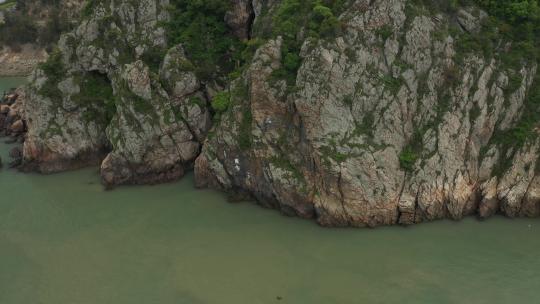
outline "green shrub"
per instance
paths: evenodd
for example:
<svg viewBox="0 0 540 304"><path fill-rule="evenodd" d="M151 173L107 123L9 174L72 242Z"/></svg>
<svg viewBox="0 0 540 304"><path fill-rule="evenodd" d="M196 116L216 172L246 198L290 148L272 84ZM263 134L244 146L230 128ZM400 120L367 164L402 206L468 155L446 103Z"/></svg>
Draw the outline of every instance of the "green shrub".
<svg viewBox="0 0 540 304"><path fill-rule="evenodd" d="M35 43L38 39L38 26L34 20L30 17L21 12L15 11L17 12L9 13L5 14L5 23L0 26L0 42L4 45L12 46L16 44Z"/></svg>
<svg viewBox="0 0 540 304"><path fill-rule="evenodd" d="M39 67L44 73L47 78L46 82L42 86L39 92L40 95L51 98L54 101L58 101L62 99L62 93L58 87L58 84L66 74L61 52L59 50L55 50L49 57L47 61L39 65Z"/></svg>
<svg viewBox="0 0 540 304"><path fill-rule="evenodd" d="M231 94L228 92L220 92L212 99L211 104L212 108L216 113L220 114L225 112L229 107L231 103Z"/></svg>
<svg viewBox="0 0 540 304"><path fill-rule="evenodd" d="M393 28L389 25L384 25L376 31L378 35L382 37L383 41L385 41L392 36L393 32Z"/></svg>
<svg viewBox="0 0 540 304"><path fill-rule="evenodd" d="M226 12L230 5L230 1L218 0L200 0L196 1L186 0L173 0L171 3L171 20L165 24L170 45L182 43L188 56L193 63L196 75L203 80L211 80L227 74L234 70L236 62L235 60L242 50L242 43L233 34L224 21Z"/></svg>
<svg viewBox="0 0 540 304"><path fill-rule="evenodd" d="M112 86L107 76L96 72L92 72L83 76L80 83L80 93L71 98L80 105L86 107L87 110L85 115L93 120L100 119L106 123L112 119L116 112L116 106Z"/></svg>
<svg viewBox="0 0 540 304"><path fill-rule="evenodd" d="M418 155L414 152L412 148L408 147L401 152L399 156L399 160L401 168L408 172L412 172L414 170L414 166L416 162L418 159Z"/></svg>
<svg viewBox="0 0 540 304"><path fill-rule="evenodd" d="M382 75L380 76L379 77L379 81L384 85L385 89L389 90L393 95L397 94L399 90L402 86L404 81L400 78L395 78L390 75Z"/></svg>
<svg viewBox="0 0 540 304"><path fill-rule="evenodd" d="M165 49L164 49L160 47L151 47L153 48L149 48L141 57L141 60L146 63L150 70L151 71L157 74L159 71L160 65L164 58L166 53Z"/></svg>
<svg viewBox="0 0 540 304"><path fill-rule="evenodd" d="M302 61L299 54L301 46L305 38L312 38L316 39L321 38L334 38L340 33L341 25L336 15L343 7L344 1L299 0L286 0L281 3L273 20L273 37L282 36L284 40L282 48L282 68L275 71L272 75L274 79L284 79L290 87L294 86L298 70L301 65ZM303 33L306 29L307 35Z"/></svg>
<svg viewBox="0 0 540 304"><path fill-rule="evenodd" d="M90 17L95 9L102 1L103 0L89 0L91 1L87 1L81 12L81 16L85 18Z"/></svg>

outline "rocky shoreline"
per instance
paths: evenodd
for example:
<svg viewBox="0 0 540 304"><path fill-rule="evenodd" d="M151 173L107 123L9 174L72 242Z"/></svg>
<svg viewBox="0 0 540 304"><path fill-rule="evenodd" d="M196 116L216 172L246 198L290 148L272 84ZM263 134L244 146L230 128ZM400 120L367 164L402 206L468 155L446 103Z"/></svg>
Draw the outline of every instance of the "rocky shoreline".
<svg viewBox="0 0 540 304"><path fill-rule="evenodd" d="M22 117L22 111L25 95L24 90L21 88L15 89L15 88L3 93L3 95L0 99L0 136L6 143L11 144L17 143L18 145L11 149L9 153L10 160L8 164L9 168L20 168L23 156L22 148L22 144L24 144L25 134L27 130L25 121Z"/></svg>

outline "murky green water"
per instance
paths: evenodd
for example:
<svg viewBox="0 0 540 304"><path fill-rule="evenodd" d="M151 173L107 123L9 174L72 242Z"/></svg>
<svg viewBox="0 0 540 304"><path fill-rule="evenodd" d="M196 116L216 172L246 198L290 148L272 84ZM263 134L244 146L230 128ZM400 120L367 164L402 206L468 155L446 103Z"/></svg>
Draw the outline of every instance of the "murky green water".
<svg viewBox="0 0 540 304"><path fill-rule="evenodd" d="M311 222L282 216L249 203L229 204L219 192L194 190L192 176L171 184L149 187L126 187L110 192L102 191L96 168L49 176L27 175L3 169L0 174L0 304L138 304L182 304L217 303L221 304L296 303L540 303L540 220L508 220L500 217L482 223L470 218L459 223L446 221L406 228L396 227L376 229L323 229ZM7 146L0 143L0 155L7 160Z"/></svg>
<svg viewBox="0 0 540 304"><path fill-rule="evenodd" d="M0 77L0 94L3 94L5 90L6 91L10 89L14 88L18 86L26 81L26 77Z"/></svg>

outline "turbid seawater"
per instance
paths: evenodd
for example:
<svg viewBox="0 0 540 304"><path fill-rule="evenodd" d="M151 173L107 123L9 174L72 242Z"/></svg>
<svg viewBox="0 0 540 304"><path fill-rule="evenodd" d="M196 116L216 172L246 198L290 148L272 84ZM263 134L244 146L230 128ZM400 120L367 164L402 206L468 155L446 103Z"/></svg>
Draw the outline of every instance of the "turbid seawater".
<svg viewBox="0 0 540 304"><path fill-rule="evenodd" d="M4 168L0 172L0 304L186 304L213 303L224 304L295 303L303 304L352 303L540 303L540 221L536 219L507 219L499 217L481 222L469 217L461 222L443 221L409 227L389 227L374 229L324 229L309 221L281 216L278 212L261 208L251 203L228 203L223 193L194 189L191 175L179 182L156 186L124 187L111 191L103 191L96 168L47 176L20 173ZM6 161L9 145L0 143L0 155Z"/></svg>

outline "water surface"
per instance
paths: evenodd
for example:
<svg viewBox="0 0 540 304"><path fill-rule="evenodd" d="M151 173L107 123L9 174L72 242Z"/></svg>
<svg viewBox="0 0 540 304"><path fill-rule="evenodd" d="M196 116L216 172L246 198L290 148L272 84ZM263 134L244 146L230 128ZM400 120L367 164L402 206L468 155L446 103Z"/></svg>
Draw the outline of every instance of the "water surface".
<svg viewBox="0 0 540 304"><path fill-rule="evenodd" d="M285 217L250 203L230 204L219 192L194 190L192 175L177 183L148 187L126 187L107 192L100 186L97 168L48 176L22 174L4 168L0 173L0 304L138 304L176 304L341 303L540 303L540 222L536 219L510 220L498 217L481 223L472 218L459 222L443 221L406 228L394 227L375 229L324 229L309 221ZM8 146L0 143L0 156L7 160Z"/></svg>
<svg viewBox="0 0 540 304"><path fill-rule="evenodd" d="M4 92L17 87L26 81L26 77L1 77L0 75L0 94L3 94Z"/></svg>

